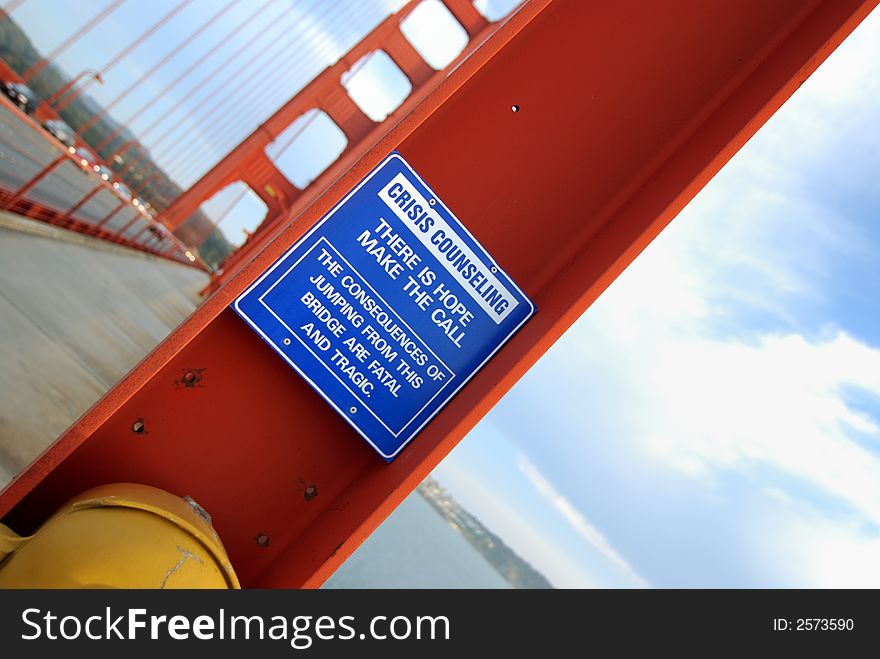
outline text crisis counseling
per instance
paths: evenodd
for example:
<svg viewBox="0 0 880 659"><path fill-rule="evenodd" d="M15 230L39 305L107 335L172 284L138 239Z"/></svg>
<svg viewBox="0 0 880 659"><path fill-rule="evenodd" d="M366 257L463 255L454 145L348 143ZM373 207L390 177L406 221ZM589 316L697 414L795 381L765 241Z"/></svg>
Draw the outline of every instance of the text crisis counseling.
<svg viewBox="0 0 880 659"><path fill-rule="evenodd" d="M430 205L403 174L398 174L379 192L379 196L454 277L461 283L474 291L473 297L496 323L500 323L516 306L517 302L512 295L493 273L494 266L487 268L467 245L438 214L430 210Z"/></svg>

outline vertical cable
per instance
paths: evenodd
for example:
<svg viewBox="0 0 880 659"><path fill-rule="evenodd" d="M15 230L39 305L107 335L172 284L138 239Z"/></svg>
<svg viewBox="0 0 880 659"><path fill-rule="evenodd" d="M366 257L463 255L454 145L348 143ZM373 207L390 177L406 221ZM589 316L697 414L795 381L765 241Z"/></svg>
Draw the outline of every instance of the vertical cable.
<svg viewBox="0 0 880 659"><path fill-rule="evenodd" d="M108 16L127 0L114 0L106 7L55 49L48 55L25 71L22 75L23 80L27 82L46 67L50 61L55 59L66 50Z"/></svg>

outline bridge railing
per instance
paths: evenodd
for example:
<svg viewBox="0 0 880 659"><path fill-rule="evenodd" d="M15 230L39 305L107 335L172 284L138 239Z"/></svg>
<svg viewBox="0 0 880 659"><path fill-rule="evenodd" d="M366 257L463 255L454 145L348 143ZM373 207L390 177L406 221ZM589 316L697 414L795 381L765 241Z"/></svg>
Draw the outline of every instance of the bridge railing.
<svg viewBox="0 0 880 659"><path fill-rule="evenodd" d="M189 248L161 224L117 194L111 184L77 163L77 156L61 148L28 117L4 99L0 103L0 121L3 125L2 146L5 164L4 180L0 184L0 209L131 248L198 267L203 267Z"/></svg>

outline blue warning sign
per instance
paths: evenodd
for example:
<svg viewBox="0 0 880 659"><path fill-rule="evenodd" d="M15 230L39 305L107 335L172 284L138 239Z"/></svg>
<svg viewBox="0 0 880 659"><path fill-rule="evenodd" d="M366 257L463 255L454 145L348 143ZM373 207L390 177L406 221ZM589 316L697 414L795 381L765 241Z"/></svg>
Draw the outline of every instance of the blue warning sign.
<svg viewBox="0 0 880 659"><path fill-rule="evenodd" d="M398 153L391 154L234 302L234 309L356 429L386 460L391 460L524 323L535 312L534 306L452 213Z"/></svg>

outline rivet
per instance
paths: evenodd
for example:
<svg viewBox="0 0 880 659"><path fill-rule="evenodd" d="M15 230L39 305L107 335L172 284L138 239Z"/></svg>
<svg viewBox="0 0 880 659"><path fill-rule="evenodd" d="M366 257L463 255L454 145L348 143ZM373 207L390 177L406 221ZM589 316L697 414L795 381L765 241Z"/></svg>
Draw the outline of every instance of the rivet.
<svg viewBox="0 0 880 659"><path fill-rule="evenodd" d="M355 414L357 412L357 408L355 406L351 406L349 409L349 411L351 414Z"/></svg>
<svg viewBox="0 0 880 659"><path fill-rule="evenodd" d="M519 112L520 110L520 106L516 104L515 104L511 106L511 110L515 113Z"/></svg>
<svg viewBox="0 0 880 659"><path fill-rule="evenodd" d="M145 430L145 424L143 418L138 418L132 425L132 431L137 434L142 434Z"/></svg>
<svg viewBox="0 0 880 659"><path fill-rule="evenodd" d="M255 539L257 545L264 548L269 546L270 543L269 538L265 533L259 533Z"/></svg>
<svg viewBox="0 0 880 659"><path fill-rule="evenodd" d="M288 338L284 338L282 342L283 344L283 345L287 346L291 344L291 340Z"/></svg>
<svg viewBox="0 0 880 659"><path fill-rule="evenodd" d="M310 485L305 488L304 493L304 497L307 501L312 499L316 497L318 493L316 485Z"/></svg>

